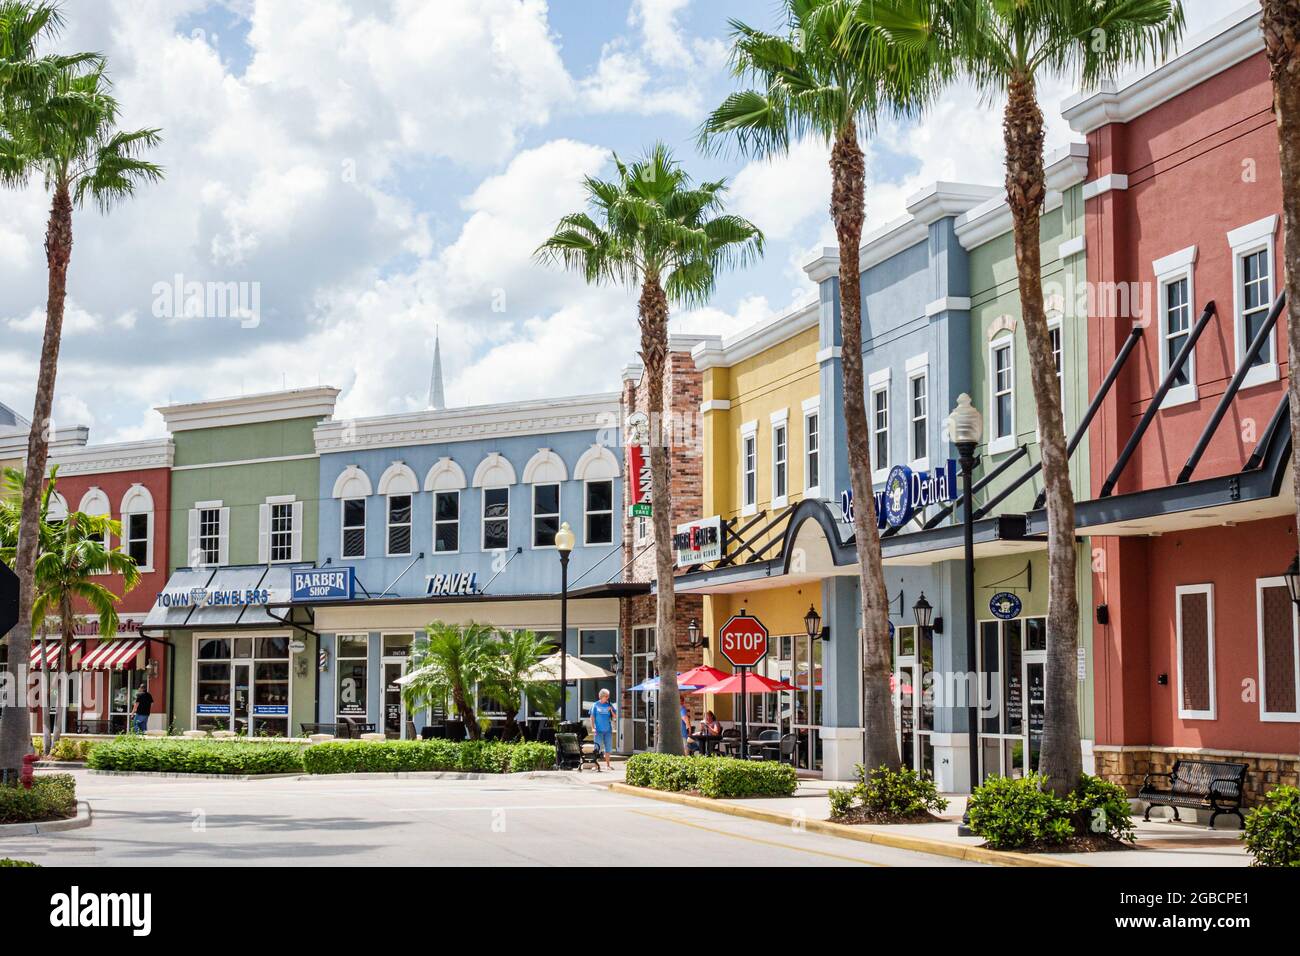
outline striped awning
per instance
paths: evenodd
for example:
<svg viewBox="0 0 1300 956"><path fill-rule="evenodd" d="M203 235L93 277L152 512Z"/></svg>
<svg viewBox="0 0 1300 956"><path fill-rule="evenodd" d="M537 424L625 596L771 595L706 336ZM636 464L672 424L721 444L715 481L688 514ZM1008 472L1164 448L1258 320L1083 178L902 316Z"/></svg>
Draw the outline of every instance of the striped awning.
<svg viewBox="0 0 1300 956"><path fill-rule="evenodd" d="M147 645L146 639L136 638L103 642L83 657L81 670L114 670L131 669L141 669L142 662L138 660Z"/></svg>
<svg viewBox="0 0 1300 956"><path fill-rule="evenodd" d="M61 652L62 645L59 640L47 640L44 645L45 649L44 663L41 659L42 645L40 639L33 639L29 659L29 667L33 670L40 670L47 665L51 668L57 669ZM83 646L81 641L75 641L70 644L71 657L75 658L81 651Z"/></svg>

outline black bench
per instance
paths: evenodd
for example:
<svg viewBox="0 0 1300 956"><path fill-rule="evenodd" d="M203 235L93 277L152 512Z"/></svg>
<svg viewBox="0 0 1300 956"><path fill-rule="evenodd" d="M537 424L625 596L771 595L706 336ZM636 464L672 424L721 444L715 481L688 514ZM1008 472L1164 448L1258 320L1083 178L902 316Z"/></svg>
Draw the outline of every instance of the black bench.
<svg viewBox="0 0 1300 956"><path fill-rule="evenodd" d="M1240 810L1248 765L1238 763L1190 760L1176 760L1170 773L1147 773L1138 794L1138 799L1149 802L1143 819L1149 820L1150 809L1155 806L1168 806L1173 809L1175 820L1179 819L1178 807L1205 809L1212 811L1208 827L1213 828L1217 815L1228 813L1235 814L1244 828L1244 818ZM1167 780L1167 786L1159 787L1154 784L1157 779Z"/></svg>

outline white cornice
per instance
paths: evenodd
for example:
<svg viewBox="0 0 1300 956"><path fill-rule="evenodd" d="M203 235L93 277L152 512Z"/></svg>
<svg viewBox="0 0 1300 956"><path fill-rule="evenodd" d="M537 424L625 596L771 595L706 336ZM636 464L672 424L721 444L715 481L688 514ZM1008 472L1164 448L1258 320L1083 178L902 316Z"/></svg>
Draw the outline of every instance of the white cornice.
<svg viewBox="0 0 1300 956"><path fill-rule="evenodd" d="M1132 74L1095 92L1075 94L1062 103L1062 114L1074 131L1087 133L1110 123L1125 123L1263 50L1264 45L1260 24L1260 6L1254 3L1238 9L1195 37L1190 38L1179 55L1153 69Z"/></svg>
<svg viewBox="0 0 1300 956"><path fill-rule="evenodd" d="M638 362L630 362L624 366L621 377L624 382L639 383L644 373L644 367L642 363Z"/></svg>
<svg viewBox="0 0 1300 956"><path fill-rule="evenodd" d="M926 317L932 317L946 311L969 311L971 307L971 299L967 297L948 296L928 303L925 308Z"/></svg>
<svg viewBox="0 0 1300 956"><path fill-rule="evenodd" d="M969 210L957 219L954 228L958 239L963 248L970 250L1010 231L1012 227L1011 214L1003 192L999 191L996 195ZM1086 179L1088 150L1086 142L1072 142L1054 150L1045 157L1045 174L1047 189L1044 205L1046 211L1060 206L1062 193Z"/></svg>
<svg viewBox="0 0 1300 956"><path fill-rule="evenodd" d="M1128 178L1126 174L1114 173L1109 173L1096 179L1084 183L1082 192L1083 198L1087 200L1113 190L1128 190Z"/></svg>
<svg viewBox="0 0 1300 956"><path fill-rule="evenodd" d="M907 198L907 210L913 219L927 225L942 218L959 215L1000 193L999 188L976 184L936 181Z"/></svg>
<svg viewBox="0 0 1300 956"><path fill-rule="evenodd" d="M48 454L52 458L86 445L89 437L89 426L80 425L57 429L48 442ZM0 435L0 458L18 457L25 458L30 435L30 425L26 428L13 430Z"/></svg>
<svg viewBox="0 0 1300 956"><path fill-rule="evenodd" d="M156 409L163 417L169 431L173 432L213 427L304 418L328 419L333 413L339 389L327 386L313 387L163 406Z"/></svg>
<svg viewBox="0 0 1300 956"><path fill-rule="evenodd" d="M138 470L152 468L171 468L174 457L174 447L169 437L144 441L83 446L65 449L51 448L50 466L58 465L60 475L101 473Z"/></svg>
<svg viewBox="0 0 1300 956"><path fill-rule="evenodd" d="M692 350L696 368L702 370L715 367L729 367L754 356L806 330L817 326L819 319L819 303L814 301L792 311L757 324L734 335L720 339L716 337L707 337Z"/></svg>
<svg viewBox="0 0 1300 956"><path fill-rule="evenodd" d="M466 407L323 423L314 430L316 449L322 453L368 447L393 447L497 436L530 435L617 427L620 420L620 393L611 392L554 399Z"/></svg>
<svg viewBox="0 0 1300 956"><path fill-rule="evenodd" d="M823 247L819 255L803 267L805 272L812 281L819 283L829 278L839 276L839 257L837 248Z"/></svg>

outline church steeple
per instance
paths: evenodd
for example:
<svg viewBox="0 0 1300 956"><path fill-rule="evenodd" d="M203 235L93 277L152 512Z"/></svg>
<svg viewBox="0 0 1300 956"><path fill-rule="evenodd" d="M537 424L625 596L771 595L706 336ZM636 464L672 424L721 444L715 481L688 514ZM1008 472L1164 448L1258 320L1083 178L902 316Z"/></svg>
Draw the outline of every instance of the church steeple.
<svg viewBox="0 0 1300 956"><path fill-rule="evenodd" d="M444 390L439 338L437 328L435 325L435 341L427 407L431 410L441 410L446 407Z"/></svg>

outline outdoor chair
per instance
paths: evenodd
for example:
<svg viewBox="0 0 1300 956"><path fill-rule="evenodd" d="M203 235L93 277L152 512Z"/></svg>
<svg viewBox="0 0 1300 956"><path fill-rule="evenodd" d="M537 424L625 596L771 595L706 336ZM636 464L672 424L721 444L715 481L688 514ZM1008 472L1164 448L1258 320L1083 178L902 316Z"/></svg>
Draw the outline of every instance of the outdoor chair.
<svg viewBox="0 0 1300 956"><path fill-rule="evenodd" d="M779 753L779 758L780 762L787 762L794 766L796 762L795 757L798 741L797 735L791 733L787 733L780 738Z"/></svg>
<svg viewBox="0 0 1300 956"><path fill-rule="evenodd" d="M558 733L556 737L556 752L557 767L562 770L573 769L581 770L584 760L584 755L576 735L571 733Z"/></svg>

